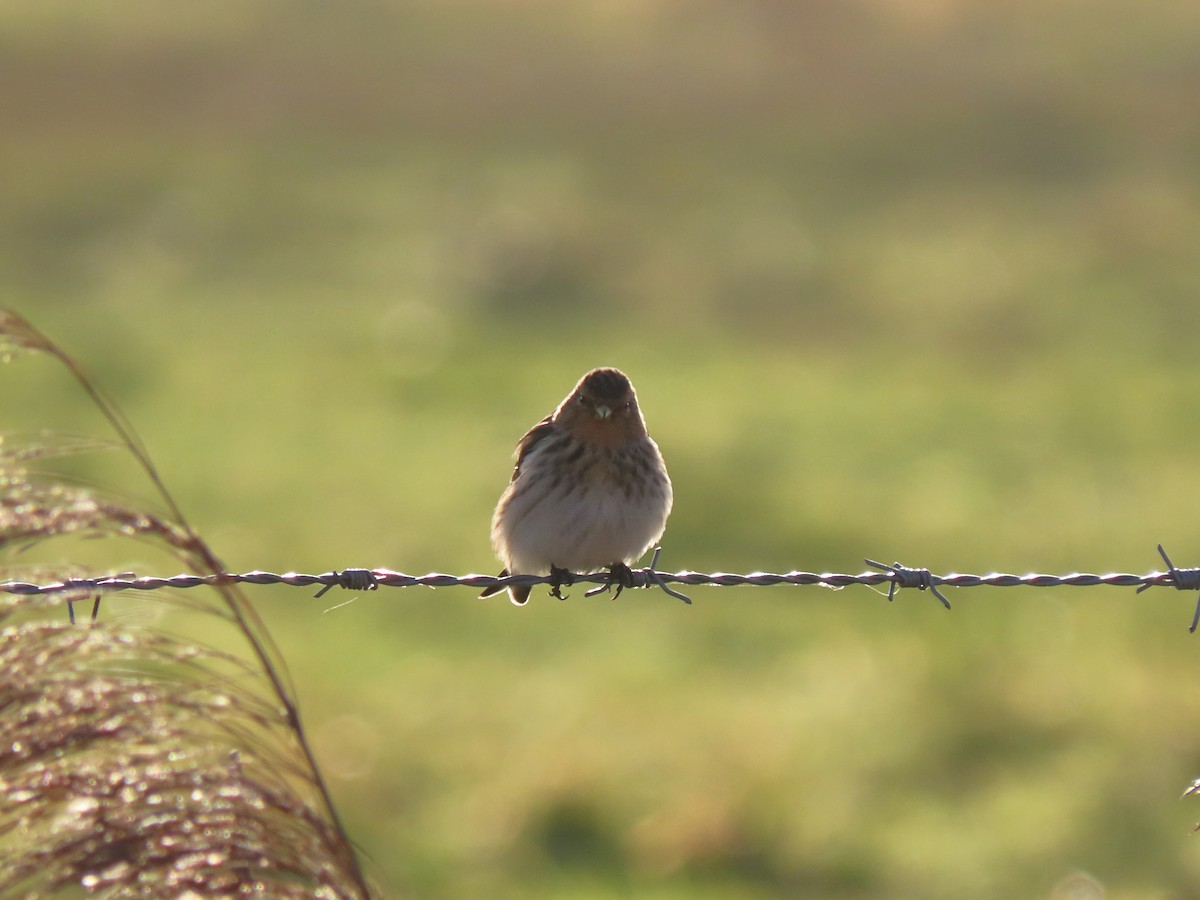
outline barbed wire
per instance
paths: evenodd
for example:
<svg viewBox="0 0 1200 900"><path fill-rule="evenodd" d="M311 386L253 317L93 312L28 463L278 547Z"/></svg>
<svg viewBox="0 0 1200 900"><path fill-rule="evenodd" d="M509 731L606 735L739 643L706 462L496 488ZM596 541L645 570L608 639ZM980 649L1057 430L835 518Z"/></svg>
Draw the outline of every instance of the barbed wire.
<svg viewBox="0 0 1200 900"><path fill-rule="evenodd" d="M1135 587L1138 594L1154 586L1200 591L1200 568L1176 568L1160 544L1157 550L1169 569L1145 574L1117 573L1095 574L1075 572L1061 575L991 573L984 575L958 573L934 574L928 569L864 560L876 570L855 574L795 571L783 573L669 572L656 570L657 552L650 567L633 569L621 566L596 573L574 573L559 569L549 575L422 574L412 575L385 568L350 568L317 574L291 572L279 573L257 570L242 573L182 574L168 577L138 576L130 572L113 575L70 579L44 584L11 580L0 582L0 592L21 595L43 595L67 592L96 593L136 590L179 589L232 584L319 586L318 598L334 587L358 591L375 590L381 587L443 587L464 586L477 589L548 585L557 592L561 587L585 583L599 585L584 594L590 596L617 588L614 598L624 589L657 587L689 604L692 600L669 585L729 587L734 586L816 585L832 588L889 585L888 600L892 600L898 588L931 592L948 610L951 605L939 588L1008 587ZM1195 632L1200 621L1200 598L1189 631Z"/></svg>

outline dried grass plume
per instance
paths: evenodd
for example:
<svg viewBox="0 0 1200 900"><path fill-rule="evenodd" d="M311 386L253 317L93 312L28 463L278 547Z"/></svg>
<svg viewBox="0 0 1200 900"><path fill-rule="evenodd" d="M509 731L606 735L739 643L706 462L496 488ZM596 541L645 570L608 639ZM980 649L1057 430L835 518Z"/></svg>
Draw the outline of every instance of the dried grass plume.
<svg viewBox="0 0 1200 900"><path fill-rule="evenodd" d="M0 595L0 897L44 897L73 887L103 896L284 897L365 898L372 895L312 755L279 657L245 596L229 584L182 596L135 599L200 626L187 633L229 633L231 641L194 644L160 628L101 613L94 621L73 615L77 606L90 611L94 597L80 592L43 596ZM128 547L128 538L166 552L195 574L221 572L220 562L188 524L168 494L132 429L67 355L14 312L0 310L0 361L14 363L29 355L50 356L63 365L114 428L117 449L132 455L158 495L162 511L145 509L97 489L78 485L53 468L64 456L101 449L103 442L0 434L0 581L61 579L96 572L34 563L32 549L84 536L117 538L112 547Z"/></svg>

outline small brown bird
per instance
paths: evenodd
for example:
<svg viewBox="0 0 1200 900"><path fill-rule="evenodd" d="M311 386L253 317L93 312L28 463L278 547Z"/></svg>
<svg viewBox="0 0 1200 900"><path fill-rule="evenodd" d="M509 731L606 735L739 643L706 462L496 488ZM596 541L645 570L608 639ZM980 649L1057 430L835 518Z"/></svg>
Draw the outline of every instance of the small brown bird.
<svg viewBox="0 0 1200 900"><path fill-rule="evenodd" d="M648 434L631 381L616 368L598 368L587 372L554 412L530 429L516 446L516 463L510 482L499 501L492 520L492 545L505 567L501 577L511 574L546 575L559 568L583 574L634 562L661 538L672 504L672 486L658 447ZM532 589L513 585L507 589L513 604L524 605ZM500 592L499 587L485 589L481 597Z"/></svg>

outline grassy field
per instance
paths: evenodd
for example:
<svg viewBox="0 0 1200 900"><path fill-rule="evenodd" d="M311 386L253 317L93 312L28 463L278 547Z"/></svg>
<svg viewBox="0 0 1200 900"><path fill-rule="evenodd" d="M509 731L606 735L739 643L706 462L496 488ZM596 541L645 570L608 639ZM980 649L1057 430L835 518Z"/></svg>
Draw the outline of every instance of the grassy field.
<svg viewBox="0 0 1200 900"><path fill-rule="evenodd" d="M662 564L666 569L862 571L864 556L945 571L1150 571L1161 541L1179 566L1196 565L1200 359L1188 341L1200 319L1200 122L1194 100L1200 13L1180 4L769 3L353 3L332 7L218 3L165 15L155 3L11 4L0 11L6 74L0 81L0 288L11 305L65 346L127 411L180 504L232 570L312 571L375 565L411 572L494 572L487 525L516 441L591 365L616 364L631 374L676 486ZM949 591L949 613L927 594L800 588L691 589L691 608L655 591L560 603L539 592L524 610L459 589L379 591L328 613L343 598L275 586L250 593L282 648L342 814L388 896L738 898L1185 898L1200 895L1199 803L1177 799L1200 770L1200 637L1187 634L1194 597L1172 592L1074 588ZM100 432L101 426L66 377L37 359L0 372L0 428ZM129 474L99 462L87 475L120 483Z"/></svg>

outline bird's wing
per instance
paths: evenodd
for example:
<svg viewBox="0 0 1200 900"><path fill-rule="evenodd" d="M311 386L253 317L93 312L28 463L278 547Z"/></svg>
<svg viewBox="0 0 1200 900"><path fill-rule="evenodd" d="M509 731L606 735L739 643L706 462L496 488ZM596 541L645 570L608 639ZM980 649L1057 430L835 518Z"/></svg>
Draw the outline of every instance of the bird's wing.
<svg viewBox="0 0 1200 900"><path fill-rule="evenodd" d="M553 434L556 430L553 420L553 416L548 416L530 429L522 438L518 444L515 452L516 462L510 481L515 481L520 473L521 466L526 457L539 442Z"/></svg>

